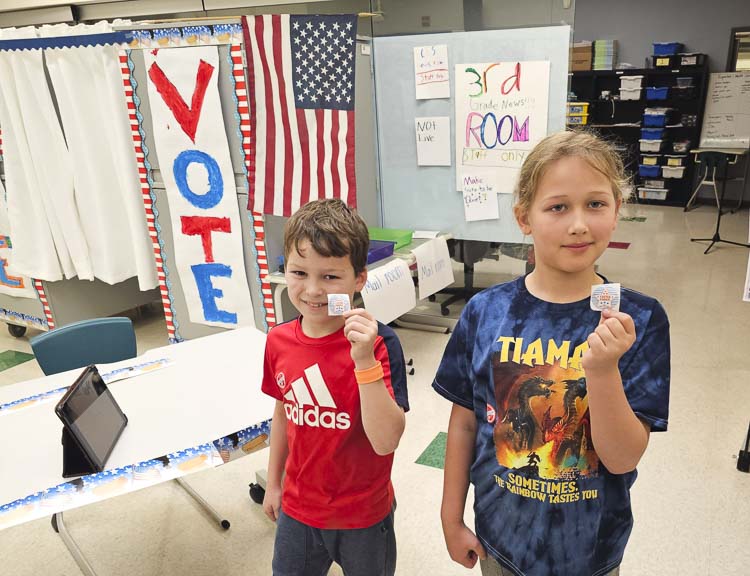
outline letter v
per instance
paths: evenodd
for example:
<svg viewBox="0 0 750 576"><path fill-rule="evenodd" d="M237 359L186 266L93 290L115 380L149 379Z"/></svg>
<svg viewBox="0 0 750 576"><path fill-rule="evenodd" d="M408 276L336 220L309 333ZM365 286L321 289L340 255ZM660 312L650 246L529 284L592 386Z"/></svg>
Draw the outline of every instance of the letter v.
<svg viewBox="0 0 750 576"><path fill-rule="evenodd" d="M190 137L191 141L195 144L195 136L205 94L210 79L215 67L201 59L197 72L195 88L192 96L191 107L188 107L174 85L166 76L155 61L149 69L148 75L184 132Z"/></svg>

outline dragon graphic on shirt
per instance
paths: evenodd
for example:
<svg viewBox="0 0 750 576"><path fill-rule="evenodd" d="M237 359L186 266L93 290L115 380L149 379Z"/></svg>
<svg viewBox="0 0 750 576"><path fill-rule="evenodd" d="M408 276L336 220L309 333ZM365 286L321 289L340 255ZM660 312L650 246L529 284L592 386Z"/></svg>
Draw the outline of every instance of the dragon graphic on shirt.
<svg viewBox="0 0 750 576"><path fill-rule="evenodd" d="M570 480L598 476L599 460L594 450L591 438L586 381L579 363L554 361L534 363L513 362L507 354L503 358L499 352L493 356L493 373L497 414L493 433L498 464L522 473L526 476L544 479Z"/></svg>

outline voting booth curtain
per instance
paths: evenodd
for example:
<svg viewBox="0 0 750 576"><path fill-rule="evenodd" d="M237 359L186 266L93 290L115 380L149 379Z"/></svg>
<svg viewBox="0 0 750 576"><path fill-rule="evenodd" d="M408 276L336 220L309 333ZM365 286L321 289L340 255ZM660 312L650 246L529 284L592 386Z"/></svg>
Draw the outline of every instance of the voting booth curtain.
<svg viewBox="0 0 750 576"><path fill-rule="evenodd" d="M137 275L141 290L151 289L158 284L152 245L149 238L122 83L117 45L86 45L82 42L78 46L62 48L48 47L18 50L0 48L0 112L7 191L7 206L12 248L9 269L15 273L49 281L75 277L88 280L99 279L112 285ZM111 32L111 25L104 22L92 26L84 25L0 30L0 40L73 36Z"/></svg>

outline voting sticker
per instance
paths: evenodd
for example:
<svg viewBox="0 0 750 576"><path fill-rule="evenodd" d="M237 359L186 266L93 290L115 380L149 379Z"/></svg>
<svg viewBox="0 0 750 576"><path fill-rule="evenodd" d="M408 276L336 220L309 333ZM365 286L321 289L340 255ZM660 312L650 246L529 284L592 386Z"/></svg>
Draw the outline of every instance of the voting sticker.
<svg viewBox="0 0 750 576"><path fill-rule="evenodd" d="M345 312L350 310L350 302L348 294L328 294L328 315L333 316L342 316Z"/></svg>
<svg viewBox="0 0 750 576"><path fill-rule="evenodd" d="M611 283L592 286L590 305L592 310L601 311L605 309L610 309L619 312L621 287L619 283Z"/></svg>

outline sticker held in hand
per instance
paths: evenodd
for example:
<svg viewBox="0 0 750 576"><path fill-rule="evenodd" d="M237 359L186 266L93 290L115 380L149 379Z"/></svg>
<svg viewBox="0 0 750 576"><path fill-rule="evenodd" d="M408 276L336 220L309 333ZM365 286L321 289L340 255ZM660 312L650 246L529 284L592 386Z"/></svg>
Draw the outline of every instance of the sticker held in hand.
<svg viewBox="0 0 750 576"><path fill-rule="evenodd" d="M341 316L351 308L348 294L328 294L328 315L333 316Z"/></svg>
<svg viewBox="0 0 750 576"><path fill-rule="evenodd" d="M601 311L608 309L619 312L621 285L618 283L596 285L592 286L590 305L592 310Z"/></svg>

